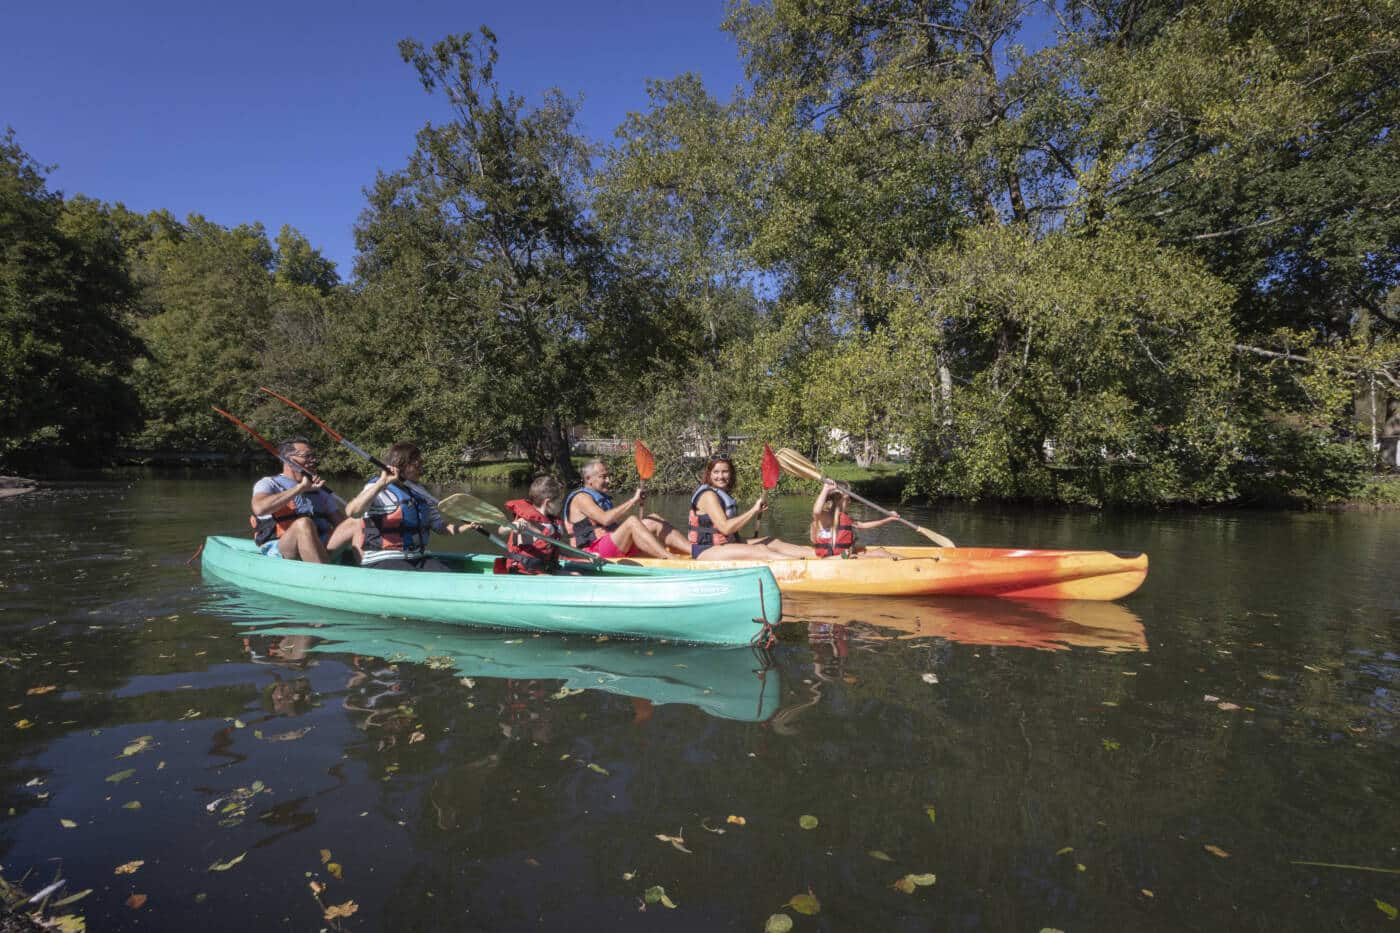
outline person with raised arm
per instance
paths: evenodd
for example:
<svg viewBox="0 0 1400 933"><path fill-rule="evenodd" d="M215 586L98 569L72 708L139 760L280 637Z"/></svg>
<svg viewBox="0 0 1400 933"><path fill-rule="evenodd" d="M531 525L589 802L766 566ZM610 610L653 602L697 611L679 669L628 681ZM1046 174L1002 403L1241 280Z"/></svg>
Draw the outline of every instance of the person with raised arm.
<svg viewBox="0 0 1400 933"><path fill-rule="evenodd" d="M398 442L388 448L383 457L385 467L346 507L347 514L353 518L363 517L363 539L361 565L378 569L443 572L452 570L446 563L428 554L430 538L433 531L455 534L468 530L469 526L448 524L438 512L435 503L416 492L408 484L416 484L422 475L422 458L418 447L411 442Z"/></svg>
<svg viewBox="0 0 1400 933"><path fill-rule="evenodd" d="M571 492L564 502L563 513L566 528L576 547L605 558L644 556L658 558L668 558L690 550L686 540L672 525L659 515L636 516L626 514L645 500L645 493L640 489L624 502L615 506L609 493L611 476L609 467L602 460L593 460L582 467L583 486Z"/></svg>
<svg viewBox="0 0 1400 933"><path fill-rule="evenodd" d="M815 557L815 550L794 545L772 536L758 537L745 542L740 533L747 524L767 509L767 501L761 497L746 511L740 512L734 495L735 475L731 459L725 455L718 455L708 460L701 474L701 482L691 497L689 515L689 540L692 558L699 560L766 560Z"/></svg>
<svg viewBox="0 0 1400 933"><path fill-rule="evenodd" d="M347 519L338 500L316 473L317 455L305 437L294 437L282 442L277 449L284 466L279 474L260 478L253 487L250 508L255 543L264 556L315 563L327 563L352 543L359 524Z"/></svg>

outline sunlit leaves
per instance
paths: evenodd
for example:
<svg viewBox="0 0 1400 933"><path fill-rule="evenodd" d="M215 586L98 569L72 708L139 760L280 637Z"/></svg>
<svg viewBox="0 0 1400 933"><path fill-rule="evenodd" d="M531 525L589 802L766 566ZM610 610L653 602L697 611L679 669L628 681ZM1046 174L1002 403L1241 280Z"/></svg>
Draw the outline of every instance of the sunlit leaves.
<svg viewBox="0 0 1400 933"><path fill-rule="evenodd" d="M794 895L786 905L797 912L806 915L814 915L820 912L821 907L820 902L816 895L810 892Z"/></svg>
<svg viewBox="0 0 1400 933"><path fill-rule="evenodd" d="M801 815L798 820L798 825L805 830L815 830L819 824L818 818L812 815Z"/></svg>
<svg viewBox="0 0 1400 933"><path fill-rule="evenodd" d="M208 867L207 871L216 871L220 872L227 871L242 862L245 858L247 853L245 852L229 860L225 861L219 861L217 860Z"/></svg>
<svg viewBox="0 0 1400 933"><path fill-rule="evenodd" d="M794 925L791 917L785 914L777 913L770 916L765 923L764 929L764 933L788 933L792 930Z"/></svg>

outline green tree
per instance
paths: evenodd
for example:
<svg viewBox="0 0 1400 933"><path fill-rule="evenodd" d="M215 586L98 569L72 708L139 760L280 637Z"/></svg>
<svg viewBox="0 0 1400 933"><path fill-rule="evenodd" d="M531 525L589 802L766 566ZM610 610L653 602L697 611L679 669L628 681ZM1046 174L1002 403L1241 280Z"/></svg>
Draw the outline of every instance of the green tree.
<svg viewBox="0 0 1400 933"><path fill-rule="evenodd" d="M48 191L44 169L23 151L10 129L0 140L0 323L0 366L7 375L0 389L0 463L14 463L50 449L84 463L106 456L113 441L138 420L136 400L125 379L132 361L141 350L127 322L134 290L125 268L119 235L103 215L89 211L67 212L61 194Z"/></svg>
<svg viewBox="0 0 1400 933"><path fill-rule="evenodd" d="M656 317L644 302L645 292L632 289L585 210L590 148L574 129L575 104L553 91L534 109L498 88L494 78L496 39L485 27L478 34L450 36L428 48L406 39L399 49L428 92L441 94L453 115L449 122L424 127L405 169L377 178L357 231L364 334L376 365L351 375L360 384L342 398L371 394L412 417L405 426L434 441L444 459L469 446L520 445L536 468L573 477L567 430L595 414L599 392L625 386L652 343Z"/></svg>

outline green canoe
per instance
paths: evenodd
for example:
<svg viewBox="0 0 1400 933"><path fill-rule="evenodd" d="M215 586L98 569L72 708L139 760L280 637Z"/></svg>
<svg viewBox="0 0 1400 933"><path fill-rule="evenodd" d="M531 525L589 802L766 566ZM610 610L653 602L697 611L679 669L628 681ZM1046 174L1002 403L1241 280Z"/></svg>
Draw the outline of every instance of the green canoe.
<svg viewBox="0 0 1400 933"><path fill-rule="evenodd" d="M456 573L413 573L281 560L259 555L251 540L214 536L207 538L202 558L204 573L242 588L299 603L364 614L531 631L617 635L709 644L750 644L761 633L764 619L776 624L781 614L781 597L771 572L765 567L697 573L609 564L571 574L529 576L493 574L493 556L436 554L462 572Z"/></svg>
<svg viewBox="0 0 1400 933"><path fill-rule="evenodd" d="M308 653L371 656L395 662L425 663L461 678L562 681L560 694L576 691L595 691L646 700L655 705L690 705L713 717L746 722L767 721L777 710L781 693L780 674L767 651L753 647L671 644L548 634L530 636L399 619L389 619L308 607L212 581L209 609L254 633L271 637L299 639Z"/></svg>

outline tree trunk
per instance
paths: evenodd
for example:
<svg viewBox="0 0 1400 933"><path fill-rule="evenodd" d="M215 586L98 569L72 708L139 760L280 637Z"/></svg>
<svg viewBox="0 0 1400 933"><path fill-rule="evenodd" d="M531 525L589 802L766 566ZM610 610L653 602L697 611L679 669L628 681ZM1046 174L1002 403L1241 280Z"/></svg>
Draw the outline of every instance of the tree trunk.
<svg viewBox="0 0 1400 933"><path fill-rule="evenodd" d="M554 474L567 486L578 485L579 476L572 462L568 434L559 418L555 416L549 424L526 429L519 438L518 442L530 463L533 472L537 474Z"/></svg>

